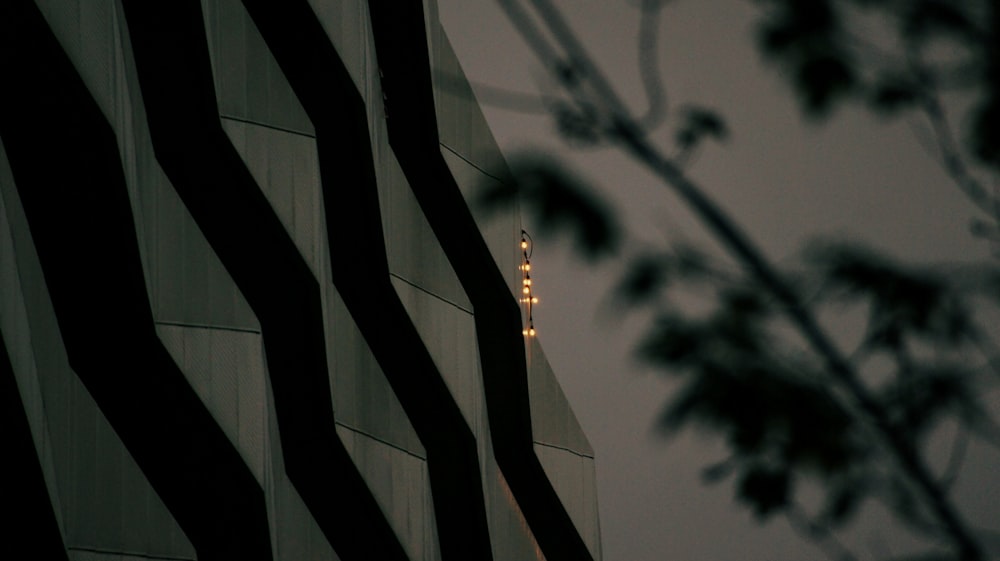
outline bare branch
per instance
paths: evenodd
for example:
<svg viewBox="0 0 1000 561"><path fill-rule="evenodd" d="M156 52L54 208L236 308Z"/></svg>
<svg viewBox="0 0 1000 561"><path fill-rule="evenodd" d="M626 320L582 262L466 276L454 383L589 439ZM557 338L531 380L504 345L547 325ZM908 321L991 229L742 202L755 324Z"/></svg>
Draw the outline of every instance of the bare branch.
<svg viewBox="0 0 1000 561"><path fill-rule="evenodd" d="M665 0L642 0L638 47L641 79L648 99L649 106L646 113L637 119L639 125L648 131L653 130L663 122L667 114L668 105L666 93L660 70L658 37L659 39L660 16Z"/></svg>
<svg viewBox="0 0 1000 561"><path fill-rule="evenodd" d="M533 19L517 0L498 0L498 3L506 13L508 18L513 24L535 54L549 71L556 71L562 58L539 27L534 23Z"/></svg>
<svg viewBox="0 0 1000 561"><path fill-rule="evenodd" d="M784 511L786 518L795 532L815 543L831 561L857 561L858 557L839 540L834 532L827 526L810 518L798 504L791 504Z"/></svg>
<svg viewBox="0 0 1000 561"><path fill-rule="evenodd" d="M940 479L940 485L946 490L951 488L957 480L962 465L967 455L969 440L969 436L968 431L959 426L953 441L948 463Z"/></svg>
<svg viewBox="0 0 1000 561"><path fill-rule="evenodd" d="M938 97L935 93L929 91L921 98L921 109L933 129L942 166L952 180L974 204L987 213L995 220L1000 219L1000 201L993 197L972 174L968 168L955 140L945 112Z"/></svg>
<svg viewBox="0 0 1000 561"><path fill-rule="evenodd" d="M459 74L437 71L436 75L439 87L443 90L455 95L471 99L471 93L474 92L476 101L481 104L525 114L549 114L551 110L551 101L542 95L506 89L479 82L471 82Z"/></svg>

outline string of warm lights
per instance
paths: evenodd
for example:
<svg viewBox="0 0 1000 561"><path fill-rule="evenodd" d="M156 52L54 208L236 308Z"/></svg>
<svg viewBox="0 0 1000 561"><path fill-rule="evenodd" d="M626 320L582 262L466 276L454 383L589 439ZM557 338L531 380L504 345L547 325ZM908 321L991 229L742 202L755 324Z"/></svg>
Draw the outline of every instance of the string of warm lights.
<svg viewBox="0 0 1000 561"><path fill-rule="evenodd" d="M522 263L519 268L522 272L522 295L520 302L525 306L526 316L526 324L522 332L524 336L533 337L537 334L533 324L532 309L533 305L538 303L538 298L533 295L532 281L530 273L531 269L530 259L532 252L532 245L533 241L526 231L522 230L521 235L520 246L522 253Z"/></svg>

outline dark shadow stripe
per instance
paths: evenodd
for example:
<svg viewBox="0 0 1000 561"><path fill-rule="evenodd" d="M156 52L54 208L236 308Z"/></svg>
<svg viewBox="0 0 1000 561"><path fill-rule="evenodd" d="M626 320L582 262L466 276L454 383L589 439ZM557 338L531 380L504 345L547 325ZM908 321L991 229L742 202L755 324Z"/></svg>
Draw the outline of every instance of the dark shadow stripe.
<svg viewBox="0 0 1000 561"><path fill-rule="evenodd" d="M5 554L14 559L39 559L68 560L67 554L46 484L26 413L21 400L14 373L3 337L0 332L0 442L5 452L4 473L3 509L7 512L6 521L0 525L0 538Z"/></svg>
<svg viewBox="0 0 1000 561"><path fill-rule="evenodd" d="M497 462L548 561L593 559L545 473L533 449L525 355L519 308L493 258L440 151L422 1L369 0L377 53L387 99L389 140L412 189L470 299L474 309L492 438Z"/></svg>
<svg viewBox="0 0 1000 561"><path fill-rule="evenodd" d="M154 488L192 543L201 559L272 559L263 492L236 451L169 356L155 333L140 263L139 250L115 135L33 3L27 0L6 0L0 4L0 74L4 79L4 99L0 106L0 130L71 365Z"/></svg>
<svg viewBox="0 0 1000 561"><path fill-rule="evenodd" d="M156 156L179 195L260 321L287 474L332 547L344 559L405 560L405 551L336 433L327 362L319 285L222 128L213 87L205 29L198 0L151 2L144 0L123 1Z"/></svg>
<svg viewBox="0 0 1000 561"><path fill-rule="evenodd" d="M446 560L488 559L492 557L475 436L470 429L390 281L365 104L328 37L306 1L296 0L279 3L261 0L243 1L315 127L321 172L334 283L404 409L427 452L429 473L442 556Z"/></svg>

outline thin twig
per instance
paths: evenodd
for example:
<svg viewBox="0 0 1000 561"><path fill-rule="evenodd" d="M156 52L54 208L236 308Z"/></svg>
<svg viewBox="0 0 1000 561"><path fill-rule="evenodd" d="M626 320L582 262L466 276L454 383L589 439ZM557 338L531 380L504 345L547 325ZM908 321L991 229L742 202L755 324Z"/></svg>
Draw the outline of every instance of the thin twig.
<svg viewBox="0 0 1000 561"><path fill-rule="evenodd" d="M558 64L562 59L555 48L549 41L539 27L534 23L532 18L517 0L497 0L502 9L506 12L509 20L514 24L518 31L531 49L544 65L552 71L555 71Z"/></svg>
<svg viewBox="0 0 1000 561"><path fill-rule="evenodd" d="M543 96L539 95L506 89L478 82L472 82L471 86L476 95L477 101L482 104L520 113L529 114L548 114L550 104Z"/></svg>
<svg viewBox="0 0 1000 561"><path fill-rule="evenodd" d="M967 455L969 440L969 432L959 425L956 430L957 431L954 439L948 463L940 479L940 485L946 490L951 488L957 480L962 465Z"/></svg>
<svg viewBox="0 0 1000 561"><path fill-rule="evenodd" d="M468 99L474 99L481 104L521 113L542 115L550 113L550 104L543 95L523 92L502 88L479 82L471 82L459 73L436 71L438 85L442 91Z"/></svg>
<svg viewBox="0 0 1000 561"><path fill-rule="evenodd" d="M647 96L649 106L646 113L637 119L638 125L648 131L653 130L663 122L667 114L668 102L659 63L659 30L661 23L660 15L665 0L642 0L638 50L639 56L641 80Z"/></svg>
<svg viewBox="0 0 1000 561"><path fill-rule="evenodd" d="M921 99L921 109L933 129L942 165L945 171L952 180L976 206L987 213L994 219L1000 219L1000 208L997 201L970 172L959 150L946 115L938 96L929 90Z"/></svg>

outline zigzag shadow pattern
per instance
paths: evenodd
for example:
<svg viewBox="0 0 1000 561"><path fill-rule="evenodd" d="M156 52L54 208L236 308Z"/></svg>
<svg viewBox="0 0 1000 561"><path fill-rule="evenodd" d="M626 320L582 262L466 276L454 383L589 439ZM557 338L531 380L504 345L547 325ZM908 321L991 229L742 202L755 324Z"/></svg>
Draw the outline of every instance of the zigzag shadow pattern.
<svg viewBox="0 0 1000 561"><path fill-rule="evenodd" d="M20 398L14 372L2 333L0 333L0 440L9 452L8 459L5 463L6 478L17 485L9 493L5 491L5 508L11 515L6 524L0 525L0 535L7 553L17 559L39 558L60 561L68 559L54 510L47 490L41 465L36 452L24 406Z"/></svg>
<svg viewBox="0 0 1000 561"><path fill-rule="evenodd" d="M198 0L182 0L166 4L135 0L125 0L124 6L156 156L188 210L248 301L261 324L287 474L334 550L345 559L406 560L407 555L336 432L328 374L319 286L301 255L223 130L216 105L203 20Z"/></svg>
<svg viewBox="0 0 1000 561"><path fill-rule="evenodd" d="M0 74L6 78L4 103L0 104L0 131L50 295L70 364L194 546L200 559L271 559L270 535L262 490L239 455L172 360L155 333L140 262L139 250L115 135L32 1L10 0L0 4Z"/></svg>
<svg viewBox="0 0 1000 561"><path fill-rule="evenodd" d="M497 461L543 552L550 561L589 560L593 558L539 462L533 448L525 353L521 330L520 312L440 152L422 3L418 0L393 1L369 0L380 68L384 74L383 87L392 104L389 122L389 141L419 203L475 308L475 318L491 433Z"/></svg>
<svg viewBox="0 0 1000 561"><path fill-rule="evenodd" d="M32 505L21 521L44 539L53 559L87 555L188 556L193 544L198 559L286 559L330 555L345 560L420 561L543 557L552 561L593 560L552 482L586 526L597 512L570 495L581 483L576 465L536 455L519 308L440 151L429 60L436 52L425 35L424 2L371 0L173 0L0 0L0 134L13 176L1 175L3 192L20 201L10 231L24 304L0 297L0 314L28 312L27 328L34 337L0 336L0 390L9 420L2 435L18 458L17 484ZM89 392L85 412L54 416L18 393L24 352L40 358L49 344L64 345L71 373L58 346L60 377L45 378L55 407L67 380L77 396ZM35 428L41 423L95 419L113 447L91 445L101 437L88 425L45 442ZM132 513L154 498L156 514L79 529L89 513ZM121 552L133 527L163 540L142 550ZM127 478L101 462L108 452L134 458ZM537 428L572 420L561 401ZM377 86L390 97L390 119L382 126ZM84 463L73 439L81 440L95 475L72 469ZM53 486L48 469L76 486L68 491ZM469 106L457 104L448 116L462 123ZM83 535L109 541L81 545ZM312 261L325 242L331 253Z"/></svg>
<svg viewBox="0 0 1000 561"><path fill-rule="evenodd" d="M315 126L330 245L333 280L426 449L442 554L445 560L492 559L475 439L390 281L364 102L324 31L306 1L294 0L277 5L272 2L244 0L245 4Z"/></svg>

